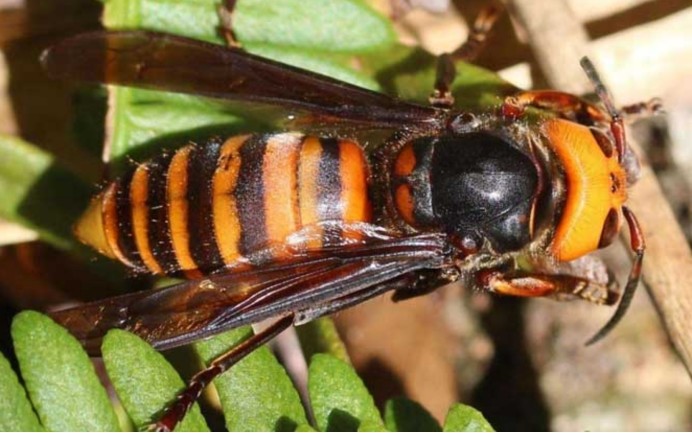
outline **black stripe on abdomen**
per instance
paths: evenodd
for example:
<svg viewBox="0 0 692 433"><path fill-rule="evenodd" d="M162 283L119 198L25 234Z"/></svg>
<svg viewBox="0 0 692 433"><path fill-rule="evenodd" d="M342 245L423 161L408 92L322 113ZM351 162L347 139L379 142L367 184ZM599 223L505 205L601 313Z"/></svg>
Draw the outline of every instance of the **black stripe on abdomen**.
<svg viewBox="0 0 692 433"><path fill-rule="evenodd" d="M188 187L187 191L188 207L188 227L190 251L192 257L202 272L207 273L223 266L223 260L216 239L214 227L212 181L218 163L222 142L214 138L202 146L193 147L189 156L188 165Z"/></svg>
<svg viewBox="0 0 692 433"><path fill-rule="evenodd" d="M149 180L148 189L148 199L149 215L148 234L151 251L154 257L166 274L171 274L181 269L176 258L174 249L171 238L168 214L167 187L167 180L169 166L174 153L166 153L148 163Z"/></svg>
<svg viewBox="0 0 692 433"><path fill-rule="evenodd" d="M328 138L321 138L322 152L320 157L318 173L318 213L320 221L335 220L339 220L343 219L341 197L341 191L342 187L340 173L340 148L338 139Z"/></svg>
<svg viewBox="0 0 692 433"><path fill-rule="evenodd" d="M339 221L343 220L343 204L341 198L342 183L341 180L340 145L338 140L333 138L320 138L322 149L319 163L317 189L318 187L318 217L320 221ZM343 236L340 224L329 224L324 226L322 241L324 246L335 245L341 245Z"/></svg>
<svg viewBox="0 0 692 433"><path fill-rule="evenodd" d="M242 255L247 257L253 262L262 261L253 259L252 255L266 246L267 239L266 226L266 218L264 206L263 167L264 156L268 135L258 135L250 138L243 144L240 150L241 160L237 184L234 194L238 211L241 231L239 250Z"/></svg>

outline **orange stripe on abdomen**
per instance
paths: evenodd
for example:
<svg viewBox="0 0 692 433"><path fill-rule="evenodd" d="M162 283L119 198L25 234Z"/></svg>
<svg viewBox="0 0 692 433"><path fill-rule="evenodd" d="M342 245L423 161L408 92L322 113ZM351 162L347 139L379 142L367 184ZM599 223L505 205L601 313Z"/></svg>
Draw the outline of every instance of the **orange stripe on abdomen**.
<svg viewBox="0 0 692 433"><path fill-rule="evenodd" d="M153 273L161 274L163 271L161 267L154 257L150 246L148 234L149 219L148 196L149 181L147 165L144 164L137 167L132 179L130 187L130 198L132 217L133 230L136 246L142 260L147 268Z"/></svg>
<svg viewBox="0 0 692 433"><path fill-rule="evenodd" d="M117 183L111 183L103 193L102 203L103 215L103 228L105 237L115 257L128 266L133 266L131 262L126 258L118 243L118 224L116 198Z"/></svg>
<svg viewBox="0 0 692 433"><path fill-rule="evenodd" d="M315 231L310 233L308 241L306 246L310 249L319 249L322 245L322 231L316 224L320 221L319 214L319 196L318 181L320 160L322 155L322 146L318 138L310 136L304 139L300 152L299 158L298 179L299 207L300 218L302 227L313 227Z"/></svg>
<svg viewBox="0 0 692 433"><path fill-rule="evenodd" d="M240 236L242 229L239 219L237 206L234 195L240 169L241 159L239 152L240 148L250 136L244 135L229 138L222 146L216 171L212 182L214 226L218 248L226 266L235 265L242 257L239 248Z"/></svg>
<svg viewBox="0 0 692 433"><path fill-rule="evenodd" d="M289 235L297 231L301 226L301 218L298 201L298 165L300 144L302 139L301 134L291 134L287 133L274 135L269 137L267 143L263 160L263 186L264 196L265 222L267 241L271 244L283 243Z"/></svg>
<svg viewBox="0 0 692 433"><path fill-rule="evenodd" d="M197 278L202 275L197 269L198 267L191 256L189 244L190 239L188 231L188 203L187 199L188 177L188 158L192 147L188 146L177 151L171 162L168 173L167 188L167 200L169 204L169 220L171 239L176 258L181 268L188 278Z"/></svg>
<svg viewBox="0 0 692 433"><path fill-rule="evenodd" d="M371 206L368 195L368 166L361 148L355 143L351 141L343 140L339 142L340 150L341 202L342 210L342 217L345 222L364 221L370 221L371 217Z"/></svg>

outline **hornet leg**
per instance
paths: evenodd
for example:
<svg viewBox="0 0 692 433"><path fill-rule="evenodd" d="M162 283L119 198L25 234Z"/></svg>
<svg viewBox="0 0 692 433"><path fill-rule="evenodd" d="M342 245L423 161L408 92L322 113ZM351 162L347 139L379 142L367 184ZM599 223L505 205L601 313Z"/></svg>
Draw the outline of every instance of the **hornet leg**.
<svg viewBox="0 0 692 433"><path fill-rule="evenodd" d="M486 43L494 25L501 14L502 9L494 4L489 6L484 7L476 18L470 31L466 41L454 51L450 54L455 61L474 61L482 51Z"/></svg>
<svg viewBox="0 0 692 433"><path fill-rule="evenodd" d="M154 427L156 431L173 431L178 424L201 394L205 387L209 385L214 379L226 371L242 359L289 327L293 324L294 316L290 314L282 318L261 332L249 338L212 361L207 368L196 374L189 382L186 389L179 394L176 399L166 410Z"/></svg>
<svg viewBox="0 0 692 433"><path fill-rule="evenodd" d="M619 297L619 293L604 285L585 278L563 274L524 274L520 273L504 274L498 271L481 271L477 276L477 280L480 286L491 292L506 295L522 297L541 297L552 296L565 299L578 298L597 304L610 305L616 303Z"/></svg>
<svg viewBox="0 0 692 433"><path fill-rule="evenodd" d="M502 116L512 119L515 119L523 116L527 108L535 108L553 111L566 119L578 121L579 123L592 124L604 122L609 122L602 111L597 107L572 94L557 91L547 90L540 90L536 91L523 91L504 99L501 109Z"/></svg>
<svg viewBox="0 0 692 433"><path fill-rule="evenodd" d="M220 31L229 46L239 48L241 46L234 34L232 22L233 14L237 0L224 0L223 3L218 6L217 11L220 23Z"/></svg>
<svg viewBox="0 0 692 433"><path fill-rule="evenodd" d="M484 47L493 26L497 20L500 14L500 8L493 6L488 6L481 10L473 25L465 42L458 48L452 52L440 55L437 60L437 65L435 85L434 90L429 99L430 104L435 107L444 108L451 108L454 104L454 98L451 93L451 86L456 76L456 69L453 62L460 61L472 61L478 56Z"/></svg>

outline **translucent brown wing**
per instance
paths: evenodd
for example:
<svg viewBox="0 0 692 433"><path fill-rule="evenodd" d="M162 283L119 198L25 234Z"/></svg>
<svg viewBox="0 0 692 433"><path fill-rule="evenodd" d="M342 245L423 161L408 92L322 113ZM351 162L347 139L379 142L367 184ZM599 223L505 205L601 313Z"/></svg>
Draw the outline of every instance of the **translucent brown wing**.
<svg viewBox="0 0 692 433"><path fill-rule="evenodd" d="M141 31L102 32L79 34L61 42L45 52L41 60L48 73L55 77L91 82L107 83L193 94L216 98L246 101L274 105L309 113L317 121L351 122L370 125L375 128L399 128L403 126L422 126L439 122L441 114L439 110L402 101L321 75L252 55L239 49L221 46L167 34Z"/></svg>
<svg viewBox="0 0 692 433"><path fill-rule="evenodd" d="M386 290L386 283L419 270L440 268L444 255L445 237L434 233L382 241L374 244L328 250L330 256L310 259L300 263L267 266L257 270L240 273L214 275L202 280L188 281L158 290L134 293L51 313L53 319L70 330L92 354L98 354L102 338L109 329L118 328L133 332L160 349L175 347L236 327L291 312L300 320L317 317L348 306Z"/></svg>

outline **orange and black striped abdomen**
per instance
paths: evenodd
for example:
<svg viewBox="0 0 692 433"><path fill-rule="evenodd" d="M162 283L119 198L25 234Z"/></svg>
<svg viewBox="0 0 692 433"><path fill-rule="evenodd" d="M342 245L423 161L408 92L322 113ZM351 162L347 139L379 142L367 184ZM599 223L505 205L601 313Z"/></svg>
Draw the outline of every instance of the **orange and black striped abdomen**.
<svg viewBox="0 0 692 433"><path fill-rule="evenodd" d="M166 274L181 274L193 278L221 269L286 259L289 255L286 245L291 234L291 248L319 248L327 242L337 244L353 234L338 231L345 223L371 220L371 212L368 197L368 166L362 149L352 141L285 133L277 134L234 136L225 141L212 140L204 145L189 145L175 152L161 155L139 166L109 186L96 197L76 227L78 237L107 255L116 258L137 269ZM328 233L324 233L324 222L332 223Z"/></svg>

